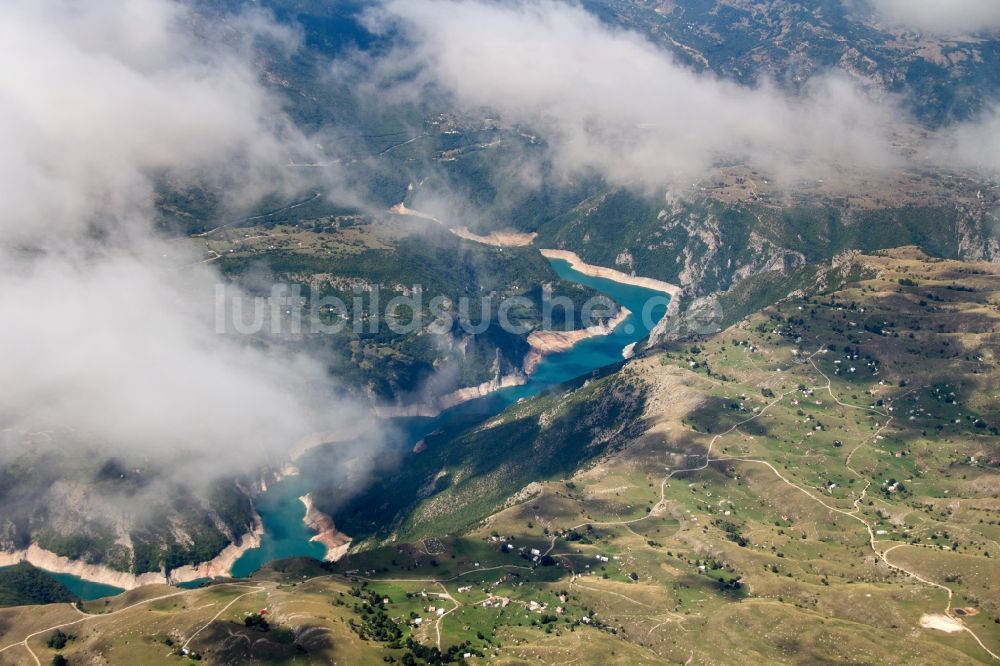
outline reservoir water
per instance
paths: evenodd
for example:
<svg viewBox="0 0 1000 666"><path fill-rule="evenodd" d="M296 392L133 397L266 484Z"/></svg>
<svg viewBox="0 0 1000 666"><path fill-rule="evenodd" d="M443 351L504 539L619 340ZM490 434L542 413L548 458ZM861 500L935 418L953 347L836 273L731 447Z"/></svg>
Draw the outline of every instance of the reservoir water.
<svg viewBox="0 0 1000 666"><path fill-rule="evenodd" d="M663 293L598 277L587 276L572 268L566 260L551 259L550 263L560 278L582 284L601 292L629 310L631 314L609 334L583 340L565 352L548 355L540 362L526 384L502 389L482 398L459 405L432 419L397 419L409 436L410 445L460 415L476 414L485 418L497 413L521 399L533 396L551 387L621 361L624 347L647 337L651 329L665 314L669 298ZM274 484L258 499L257 509L263 521L264 531L261 546L244 554L232 567L232 576L247 577L268 562L286 557L305 556L322 559L326 549L320 544L309 540L315 534L303 524L305 509L299 497L310 490L308 481L296 475Z"/></svg>
<svg viewBox="0 0 1000 666"><path fill-rule="evenodd" d="M647 337L652 327L665 315L668 297L660 292L583 274L575 270L565 260L551 259L550 263L560 278L579 283L599 291L630 310L632 314L607 335L585 339L566 352L548 355L540 362L525 385L502 389L488 396L459 405L432 419L396 419L414 443L441 426L462 416L472 414L485 418L497 413L521 399L533 396L551 387L621 361L624 347ZM304 556L322 559L326 550L320 543L309 541L314 534L304 523L305 508L299 497L310 491L310 482L304 477L294 476L275 483L257 499L257 508L265 529L260 547L248 551L232 567L233 577L247 577L270 561L291 557ZM113 586L92 582L72 575L49 572L81 599L88 600L119 594L125 590ZM196 587L206 583L206 578L182 585L186 587ZM644 308L654 303L643 317Z"/></svg>
<svg viewBox="0 0 1000 666"><path fill-rule="evenodd" d="M56 573L50 573L51 576L56 579L64 585L72 592L81 599L86 600L91 600L110 596L114 596L126 590L110 585L89 581L70 574Z"/></svg>
<svg viewBox="0 0 1000 666"><path fill-rule="evenodd" d="M114 596L125 591L124 589L109 585L90 581L71 574L55 573L46 571L49 575L57 580L79 598L85 600L91 600L110 596ZM14 568L11 566L0 567L0 571Z"/></svg>

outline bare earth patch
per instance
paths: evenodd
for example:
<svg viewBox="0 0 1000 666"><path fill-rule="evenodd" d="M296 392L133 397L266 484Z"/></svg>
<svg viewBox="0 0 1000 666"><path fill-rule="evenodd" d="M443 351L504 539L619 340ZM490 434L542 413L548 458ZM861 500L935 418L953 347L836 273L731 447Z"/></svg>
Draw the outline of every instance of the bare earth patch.
<svg viewBox="0 0 1000 666"><path fill-rule="evenodd" d="M929 629L934 629L949 633L954 633L963 631L964 627L961 622L943 614L925 614L920 617L919 623L921 627Z"/></svg>
<svg viewBox="0 0 1000 666"><path fill-rule="evenodd" d="M522 233L510 231L494 231L486 235L477 234L465 227L457 227L449 229L452 233L461 238L497 247L522 247L530 245L538 233Z"/></svg>

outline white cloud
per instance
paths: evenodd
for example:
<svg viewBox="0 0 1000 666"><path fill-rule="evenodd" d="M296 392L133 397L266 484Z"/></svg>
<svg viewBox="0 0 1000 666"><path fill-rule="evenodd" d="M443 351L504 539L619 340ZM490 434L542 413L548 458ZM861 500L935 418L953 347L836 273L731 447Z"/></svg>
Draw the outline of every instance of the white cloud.
<svg viewBox="0 0 1000 666"><path fill-rule="evenodd" d="M220 28L200 40L189 33L196 17L182 5L166 0L130 0L124 3L77 3L66 0L27 1L13 0L0 5L0 65L5 73L0 82L0 141L4 146L0 161L5 213L0 222L4 241L31 239L57 228L78 231L98 213L105 219L133 214L149 201L149 176L153 170L182 171L200 166L204 173L221 173L243 184L242 193L265 181L278 180L282 174L277 168L292 155L309 150L307 141L285 120L276 103L259 84L240 42ZM272 28L266 36L272 39L292 39L291 34ZM263 25L259 16L252 16L240 28Z"/></svg>
<svg viewBox="0 0 1000 666"><path fill-rule="evenodd" d="M240 470L278 459L304 435L346 422L345 409L357 420L357 407L334 400L321 362L301 356L283 356L215 334L212 297L219 275L207 268L180 268L197 262L154 233L150 220L154 176L164 174L178 180L192 174L215 180L240 200L282 187L288 175L282 164L311 150L312 143L287 120L275 99L260 85L249 54L249 40L266 39L287 50L295 49L297 36L258 13L231 16L214 26L184 5L170 0L128 0L122 3L80 2L69 0L10 0L0 4L0 193L3 209L0 219L0 346L6 353L0 368L0 428L72 428L118 454L132 453L162 461L190 458L205 476Z"/></svg>
<svg viewBox="0 0 1000 666"><path fill-rule="evenodd" d="M453 93L461 106L494 109L508 121L530 125L550 143L558 163L568 172L594 168L615 182L654 186L697 178L720 160L743 159L788 178L821 173L840 165L878 170L897 161L886 138L896 110L888 100L872 101L843 75L831 74L809 82L802 97L789 97L770 84L751 88L693 72L676 63L670 55L638 34L609 27L577 6L547 1L501 5L477 1L423 0L391 0L373 20L375 26L399 23L413 44L413 57L422 68L421 83L434 83Z"/></svg>
<svg viewBox="0 0 1000 666"><path fill-rule="evenodd" d="M995 0L871 0L873 7L885 20L901 27L933 34L952 35L1000 30L1000 3Z"/></svg>
<svg viewBox="0 0 1000 666"><path fill-rule="evenodd" d="M204 268L178 270L157 264L157 257L135 250L103 257L97 262L56 261L30 262L19 275L5 275L0 287L0 306L6 315L0 330L0 347L10 352L0 370L0 379L7 388L0 397L0 417L5 424L29 429L76 430L117 455L137 454L162 462L170 460L210 475L282 460L282 455L305 435L357 420L357 415L333 397L322 365L303 355L279 355L224 340L214 332L212 299L215 274Z"/></svg>
<svg viewBox="0 0 1000 666"><path fill-rule="evenodd" d="M976 118L943 130L933 145L931 153L936 162L952 167L972 170L994 176L1000 175L1000 107L993 106L982 113Z"/></svg>

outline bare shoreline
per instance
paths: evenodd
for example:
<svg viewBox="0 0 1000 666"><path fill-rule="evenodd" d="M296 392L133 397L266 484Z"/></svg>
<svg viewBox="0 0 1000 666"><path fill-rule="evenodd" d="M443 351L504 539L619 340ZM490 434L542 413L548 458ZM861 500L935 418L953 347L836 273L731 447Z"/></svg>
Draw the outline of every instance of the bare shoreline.
<svg viewBox="0 0 1000 666"><path fill-rule="evenodd" d="M305 507L306 511L303 522L311 529L318 533L309 540L313 542L318 542L325 546L326 550L324 561L334 562L342 558L348 551L352 542L351 538L337 530L331 518L326 514L316 509L312 501L311 493L298 497Z"/></svg>
<svg viewBox="0 0 1000 666"><path fill-rule="evenodd" d="M535 331L529 335L527 341L531 349L524 359L524 370L526 374L531 374L544 357L549 354L567 351L581 341L594 337L608 335L632 313L626 308L621 306L617 315L603 323L593 325L587 328L568 331Z"/></svg>
<svg viewBox="0 0 1000 666"><path fill-rule="evenodd" d="M85 580L129 590L145 585L189 582L200 578L229 577L234 563L248 550L258 547L264 530L260 517L255 515L255 526L236 543L230 544L210 561L176 568L167 575L161 572L134 574L60 556L33 543L26 549L13 552L0 552L0 566L9 566L24 561L49 572L73 575ZM622 306L617 316L604 323L578 330L533 332L527 339L531 348L523 363L524 375L530 375L545 355L569 350L576 344L586 339L608 334L632 313ZM583 274L665 293L675 300L681 293L681 287L659 280L630 275L615 269L587 264L575 252L553 249L539 249L543 257L567 261L573 269ZM305 524L318 533L310 540L322 543L327 549L325 560L334 561L345 555L352 539L337 531L330 518L315 509L308 494L300 498L306 509ZM435 416L444 409L488 394L500 388L525 383L525 376L518 374L499 378L474 387L462 388L441 398L447 404L429 409L425 406L408 406L403 409L408 412L415 408L422 415ZM495 234L480 236L464 228L449 230L462 238L500 247L530 245L536 234ZM441 224L440 220L398 204L389 210L393 213L423 218ZM305 441L298 444L291 458L293 462L319 442ZM393 415L377 408L376 415L381 417Z"/></svg>
<svg viewBox="0 0 1000 666"><path fill-rule="evenodd" d="M463 226L447 228L449 232L460 238L471 241L495 247L525 247L531 245L538 234L534 232L530 233L525 233L513 231L493 231L485 235L478 234ZM430 215L407 207L403 201L389 208L390 213L397 215L409 216L432 221L442 226L446 226L444 222Z"/></svg>
<svg viewBox="0 0 1000 666"><path fill-rule="evenodd" d="M452 227L449 232L461 238L475 242L496 247L525 247L531 245L538 233L523 233L511 231L493 231L486 235L477 234L465 227Z"/></svg>
<svg viewBox="0 0 1000 666"><path fill-rule="evenodd" d="M255 514L253 530L241 536L239 543L231 543L210 561L180 567L167 574L160 572L148 572L140 574L119 571L106 566L70 559L47 550L34 543L25 549L13 552L0 552L0 566L8 566L26 562L51 573L70 574L91 582L104 584L128 590L151 584L173 584L193 581L201 578L230 577L233 564L248 550L258 547L264 530L259 516Z"/></svg>
<svg viewBox="0 0 1000 666"><path fill-rule="evenodd" d="M623 284L641 287L668 294L673 299L679 297L682 291L681 287L667 282L652 278L630 275L616 269L593 265L585 262L575 252L555 249L540 249L540 253L547 258L567 261L573 269L585 275L611 280Z"/></svg>
<svg viewBox="0 0 1000 666"><path fill-rule="evenodd" d="M574 331L552 331L532 332L527 339L530 349L522 363L523 374L506 375L475 386L458 389L429 403L375 406L374 412L378 417L387 418L406 416L436 417L444 410L470 400L484 396L501 388L523 384L546 355L569 350L574 345L586 339L609 334L631 313L622 306L617 316L605 323ZM574 270L583 274L664 293L672 297L667 316L676 311L682 289L676 285L652 278L630 275L618 270L586 263L575 252L555 249L539 249L544 258L566 260ZM511 245L520 246L530 244L537 234L506 234L499 232L486 236L479 236L463 228L450 230L463 238L500 246L499 238L517 237ZM431 216L407 208L401 202L389 210L395 214L415 216L444 224ZM623 358L629 358L634 353L635 343L622 349Z"/></svg>
<svg viewBox="0 0 1000 666"><path fill-rule="evenodd" d="M485 396L499 389L522 385L528 381L524 373L516 372L512 374L503 375L474 386L460 388L439 397L430 402L405 404L377 405L373 408L375 415L381 418L409 417L416 416L433 418L439 415L443 411L468 401Z"/></svg>
<svg viewBox="0 0 1000 666"><path fill-rule="evenodd" d="M403 201L389 208L389 212L393 214L415 217L432 221L443 226L443 222L434 217L407 207Z"/></svg>

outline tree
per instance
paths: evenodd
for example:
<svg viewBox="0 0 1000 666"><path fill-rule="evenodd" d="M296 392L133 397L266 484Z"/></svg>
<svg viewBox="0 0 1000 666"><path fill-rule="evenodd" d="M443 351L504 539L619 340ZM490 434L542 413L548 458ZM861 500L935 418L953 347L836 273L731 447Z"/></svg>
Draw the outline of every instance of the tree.
<svg viewBox="0 0 1000 666"><path fill-rule="evenodd" d="M251 628L259 631L266 632L269 630L269 623L262 615L254 614L244 617L244 623L247 628Z"/></svg>
<svg viewBox="0 0 1000 666"><path fill-rule="evenodd" d="M57 650L62 650L70 639L70 637L59 629L56 629L49 637L47 641L47 646L52 649Z"/></svg>

